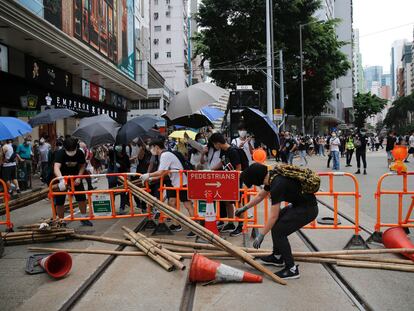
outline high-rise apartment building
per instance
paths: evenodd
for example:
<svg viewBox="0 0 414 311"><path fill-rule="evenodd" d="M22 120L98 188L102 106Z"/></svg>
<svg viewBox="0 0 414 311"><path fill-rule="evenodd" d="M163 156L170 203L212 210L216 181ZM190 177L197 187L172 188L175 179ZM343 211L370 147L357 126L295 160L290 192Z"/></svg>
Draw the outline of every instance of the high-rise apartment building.
<svg viewBox="0 0 414 311"><path fill-rule="evenodd" d="M183 90L188 84L188 75L187 77L188 68L188 0L150 0L151 24L150 28L151 38L151 63L166 80L167 85L175 92Z"/></svg>
<svg viewBox="0 0 414 311"><path fill-rule="evenodd" d="M397 91L397 78L399 70L401 66L401 60L403 52L403 50L404 44L408 41L405 39L403 40L397 40L393 42L391 50L391 64L390 68L391 80L391 87L392 95L395 96Z"/></svg>
<svg viewBox="0 0 414 311"><path fill-rule="evenodd" d="M381 84L382 82L383 67L381 66L369 66L371 67L366 67L364 71L365 83L365 88L367 91L371 91L372 86L373 82L377 82Z"/></svg>
<svg viewBox="0 0 414 311"><path fill-rule="evenodd" d="M359 30L360 29L354 29L353 34L354 34L353 47L353 86L354 96L358 93L363 93L365 92L365 88L364 73L362 65L362 54L360 53Z"/></svg>

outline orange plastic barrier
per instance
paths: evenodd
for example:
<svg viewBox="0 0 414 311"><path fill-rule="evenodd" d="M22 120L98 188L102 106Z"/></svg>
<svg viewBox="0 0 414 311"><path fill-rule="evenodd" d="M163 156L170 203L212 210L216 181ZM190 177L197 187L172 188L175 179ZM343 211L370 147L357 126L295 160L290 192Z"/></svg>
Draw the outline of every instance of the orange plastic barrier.
<svg viewBox="0 0 414 311"><path fill-rule="evenodd" d="M377 185L377 189L375 194L375 198L377 203L377 214L375 227L375 231L367 241L369 242L373 241L382 243L382 239L381 228L386 227L390 228L393 227L414 228L414 219L410 218L414 208L414 186L409 190L408 183L408 176L414 176L414 172L410 172L398 174L397 172L390 172L381 176L378 181ZM381 200L384 195L398 195L398 223L386 223L381 221L381 208L382 202ZM382 186L384 179L392 176L395 177L402 178L402 189L398 190L391 190L383 189ZM405 216L403 214L403 201L405 196L411 196L411 203Z"/></svg>
<svg viewBox="0 0 414 311"><path fill-rule="evenodd" d="M0 183L2 187L3 191L1 193L0 191L0 195L1 197L2 195L5 208L5 214L6 220L4 221L0 221L0 225L6 225L8 231L12 231L13 227L13 223L11 222L9 206L9 197L7 185L2 179L0 179Z"/></svg>
<svg viewBox="0 0 414 311"><path fill-rule="evenodd" d="M138 176L141 174L127 173L112 173L108 174L82 175L65 176L63 177L67 186L67 191L53 191L53 186L61 179L58 177L53 179L49 185L49 197L51 200L53 220L57 217L54 198L58 196L67 195L69 200L70 215L64 219L68 221L93 220L118 219L136 217L144 217L151 218L152 215L150 211L146 213L135 213L132 194L128 186L127 182L124 182L123 186L112 189L104 189L77 191L75 189L75 179L81 179L103 177L112 177L121 178L125 181L127 180L129 176ZM79 217L75 216L73 204L73 195L85 194L87 198L88 212L88 217ZM128 214L122 215L117 215L115 204L115 194L127 193L130 210ZM106 205L105 209L108 209L108 203L110 206L110 211L104 215L98 215L102 213L94 213L94 204L92 196L95 195L104 195L109 193L109 200L105 200ZM103 205L101 200L99 204Z"/></svg>
<svg viewBox="0 0 414 311"><path fill-rule="evenodd" d="M169 190L176 191L176 204L175 208L180 211L181 207L181 203L179 195L179 191L188 191L188 187L183 185L183 175L188 171L182 170L180 171L169 171L174 173L178 173L180 178L180 187L166 186L164 183L164 176L160 180L160 200L163 201L165 200L165 196L164 191ZM220 217L220 208L222 208L223 203L219 201L215 201L216 215L217 221L228 222L243 222L243 233L247 232L248 228L247 224L256 221L252 218L242 218ZM236 209L240 207L240 202L243 205L248 203L251 197L256 195L257 191L253 189L244 188L239 190L241 195L239 201L234 202ZM154 232L154 234L160 233L164 233L169 230L165 227L164 220L165 222L165 216L162 212L159 219L159 226ZM199 201L193 201L194 216L190 218L194 220L203 221L206 217L199 215ZM221 173L218 170L217 173Z"/></svg>
<svg viewBox="0 0 414 311"><path fill-rule="evenodd" d="M359 189L359 183L355 176L349 173L341 172L322 172L317 174L321 177L327 177L329 184L327 191L321 191L316 193L316 197L332 197L334 201L333 204L333 225L318 224L316 220L312 221L311 223L304 227L304 229L323 229L338 230L342 229L349 230L353 230L354 234L350 240L346 245L345 248L358 247L366 247L365 242L359 234L360 229L359 226L359 200L360 196ZM354 224L344 225L339 224L338 219L338 197L354 197L355 208L354 217ZM354 191L334 191L334 181L336 177L348 177L354 182ZM263 228L265 223L268 221L269 209L269 200L264 200L264 215L263 222L259 223L257 215L257 207L254 207L254 215L253 219L255 220L254 224L247 224L247 228Z"/></svg>

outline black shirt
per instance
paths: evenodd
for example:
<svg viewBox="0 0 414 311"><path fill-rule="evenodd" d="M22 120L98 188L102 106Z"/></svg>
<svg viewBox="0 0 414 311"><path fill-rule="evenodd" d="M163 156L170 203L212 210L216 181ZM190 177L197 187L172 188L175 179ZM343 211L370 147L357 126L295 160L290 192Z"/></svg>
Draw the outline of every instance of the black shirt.
<svg viewBox="0 0 414 311"><path fill-rule="evenodd" d="M79 173L80 166L85 163L85 156L83 152L79 149L76 150L76 154L73 156L69 156L67 155L65 150L61 149L56 152L54 160L55 163L59 163L62 165L61 166L60 170L63 176L74 175L78 175Z"/></svg>
<svg viewBox="0 0 414 311"><path fill-rule="evenodd" d="M394 146L396 142L396 138L391 136L387 136L386 151L389 151L393 150Z"/></svg>
<svg viewBox="0 0 414 311"><path fill-rule="evenodd" d="M366 151L367 141L368 143L368 138L366 136L362 135L360 136L356 136L355 142L357 138L361 143L360 146L357 146L354 141L354 143L357 151L365 152Z"/></svg>
<svg viewBox="0 0 414 311"><path fill-rule="evenodd" d="M231 164L232 168L232 170L236 170L237 165L241 165L241 160L237 150L235 148L231 147L226 150L221 150L220 154L220 158L223 164L223 166L227 167L228 164Z"/></svg>
<svg viewBox="0 0 414 311"><path fill-rule="evenodd" d="M314 194L303 194L301 187L300 182L291 178L286 177L278 175L279 176L274 177L270 186L270 192L272 204L273 205L284 201L298 206L303 205L316 206L317 204L316 198Z"/></svg>
<svg viewBox="0 0 414 311"><path fill-rule="evenodd" d="M291 152L291 151L296 143L296 141L292 138L288 138L290 139L286 139L284 145L286 149L287 152Z"/></svg>

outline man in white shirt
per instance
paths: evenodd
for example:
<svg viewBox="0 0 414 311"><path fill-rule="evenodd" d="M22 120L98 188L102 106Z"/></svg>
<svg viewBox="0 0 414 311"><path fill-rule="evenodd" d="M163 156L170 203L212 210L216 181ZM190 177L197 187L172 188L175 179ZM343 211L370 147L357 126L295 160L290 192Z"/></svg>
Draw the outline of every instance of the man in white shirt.
<svg viewBox="0 0 414 311"><path fill-rule="evenodd" d="M2 160L3 164L2 165L2 178L7 184L8 189L10 194L12 194L13 190L11 187L12 182L15 187L17 193L20 193L20 188L16 176L16 162L18 155L14 151L12 144L12 140L7 140L6 144L2 148L3 159Z"/></svg>
<svg viewBox="0 0 414 311"><path fill-rule="evenodd" d="M340 169L339 154L340 139L337 137L336 132L332 132L331 134L330 145L330 150L333 161L333 170L338 170Z"/></svg>
<svg viewBox="0 0 414 311"><path fill-rule="evenodd" d="M414 130L409 138L409 148L408 153L413 155L413 159L414 157ZM408 160L408 157L407 158Z"/></svg>
<svg viewBox="0 0 414 311"><path fill-rule="evenodd" d="M254 149L250 137L247 137L247 131L244 125L240 123L238 130L239 137L232 140L231 144L239 148L243 149L249 161L249 165L253 164L253 160L252 156Z"/></svg>
<svg viewBox="0 0 414 311"><path fill-rule="evenodd" d="M180 173L170 173L171 170L183 170L184 168L179 158L172 152L165 149L164 140L155 140L150 142L150 150L152 155L159 157L159 163L158 170L154 172L141 175L140 179L144 182L156 180L168 174L170 182L168 184L165 180L165 186L170 187L179 188L186 187L187 183L187 178L186 174L182 174L182 182L180 179ZM167 190L168 204L172 207L176 208L177 200L177 191L179 196L180 202L182 202L187 210L190 217L193 217L193 208L192 203L187 196L187 191L183 190ZM181 225L177 224L173 224L169 227L170 230L175 232L182 231ZM195 233L191 232L186 236L189 238L195 237Z"/></svg>

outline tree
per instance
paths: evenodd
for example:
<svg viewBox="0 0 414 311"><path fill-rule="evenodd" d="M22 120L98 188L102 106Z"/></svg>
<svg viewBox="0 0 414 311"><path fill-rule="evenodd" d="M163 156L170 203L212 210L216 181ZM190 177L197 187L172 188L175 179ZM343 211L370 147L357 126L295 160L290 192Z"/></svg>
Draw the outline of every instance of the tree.
<svg viewBox="0 0 414 311"><path fill-rule="evenodd" d="M367 93L358 93L354 98L354 113L355 119L354 123L356 127L360 128L364 127L365 121L367 118L373 116L382 111L386 104L387 100L382 99L375 95L369 92Z"/></svg>
<svg viewBox="0 0 414 311"><path fill-rule="evenodd" d="M394 129L398 132L410 131L414 126L409 123L408 113L414 114L414 94L411 95L400 97L393 102L391 107L388 112L384 120L384 124L390 129Z"/></svg>
<svg viewBox="0 0 414 311"><path fill-rule="evenodd" d="M337 40L335 30L336 20L324 21L318 21L312 16L320 6L320 0L278 0L274 5L274 29L275 51L282 49L284 53L286 109L289 114L301 115L300 80L299 24L307 24L303 29L305 116L318 116L323 110L332 97L331 81L345 74L350 67L349 63L340 48L347 43ZM211 76L219 86L233 88L237 84L250 84L264 95L266 84L266 65L265 0L203 0L197 18L201 31L195 39L196 53L209 60L212 69Z"/></svg>

